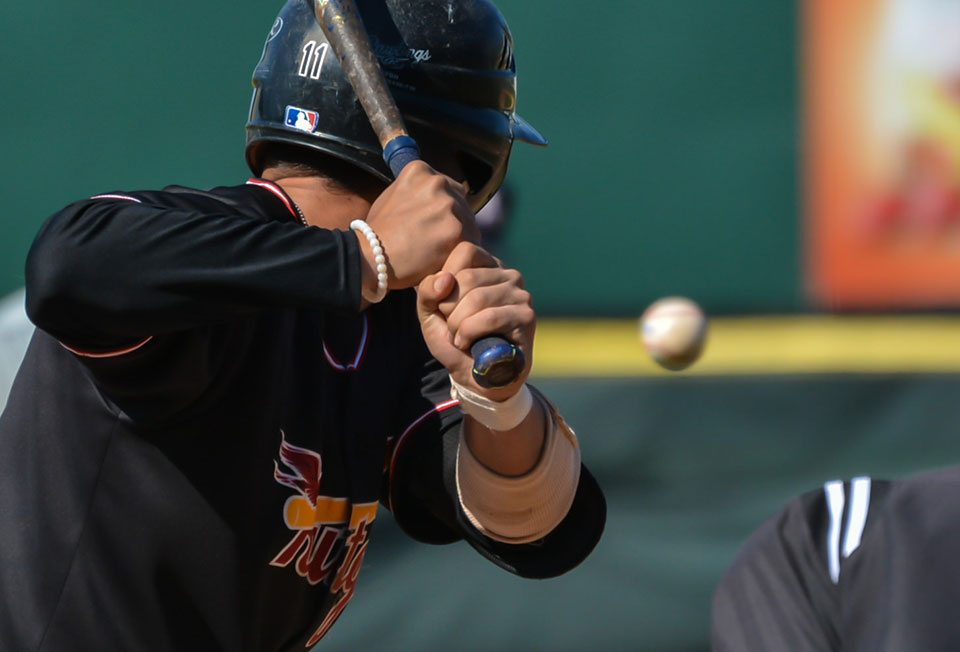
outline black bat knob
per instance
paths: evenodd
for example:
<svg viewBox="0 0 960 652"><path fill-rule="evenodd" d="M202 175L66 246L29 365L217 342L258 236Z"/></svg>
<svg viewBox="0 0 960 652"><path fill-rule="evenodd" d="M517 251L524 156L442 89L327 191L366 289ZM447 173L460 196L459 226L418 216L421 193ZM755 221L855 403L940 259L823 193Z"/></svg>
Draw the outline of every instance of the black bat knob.
<svg viewBox="0 0 960 652"><path fill-rule="evenodd" d="M525 365L525 356L519 348L501 336L491 335L476 341L471 347L471 354L474 360L472 372L474 380L481 386L487 388L498 388L506 386L515 381L518 376L523 372Z"/></svg>

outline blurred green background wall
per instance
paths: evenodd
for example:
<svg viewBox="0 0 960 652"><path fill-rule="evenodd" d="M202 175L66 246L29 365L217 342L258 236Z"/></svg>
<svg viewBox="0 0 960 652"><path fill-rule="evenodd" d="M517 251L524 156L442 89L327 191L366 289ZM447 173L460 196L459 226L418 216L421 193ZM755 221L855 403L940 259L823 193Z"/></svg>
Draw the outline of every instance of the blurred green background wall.
<svg viewBox="0 0 960 652"><path fill-rule="evenodd" d="M551 139L550 148L516 147L509 178L517 197L516 223L507 235L511 262L524 271L543 314L637 314L651 299L677 292L697 298L711 311L791 310L803 306L798 257L796 9L793 3L674 0L611 0L596 8L565 1L505 0L499 3L514 32L519 71L519 111ZM25 250L43 219L67 202L109 190L152 188L174 183L203 187L244 181L243 150L251 73L280 2L161 2L101 0L94 2L3 3L0 51L5 71L4 100L0 105L6 155L0 158L0 171L5 179L4 224L0 241L0 294L21 285Z"/></svg>

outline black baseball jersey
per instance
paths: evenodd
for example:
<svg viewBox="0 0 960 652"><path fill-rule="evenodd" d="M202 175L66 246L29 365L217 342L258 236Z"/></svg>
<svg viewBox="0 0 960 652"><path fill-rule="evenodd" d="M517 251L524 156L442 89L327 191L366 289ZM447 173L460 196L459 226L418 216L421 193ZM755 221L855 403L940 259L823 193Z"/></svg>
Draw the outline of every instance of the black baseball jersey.
<svg viewBox="0 0 960 652"><path fill-rule="evenodd" d="M354 595L378 504L390 508L402 529L418 540L439 544L464 539L496 564L525 577L549 577L572 568L589 554L603 530L604 496L585 468L570 514L551 534L534 544L508 545L487 539L470 525L456 501L453 473L461 412L450 396L446 372L430 355L420 333L413 290L392 293L381 303L360 312L360 255L355 234L304 226L290 198L276 185L255 178L245 185L202 191L175 186L160 192L108 193L69 206L44 224L27 259L27 310L37 327L0 422L0 650L301 650L321 639Z"/></svg>
<svg viewBox="0 0 960 652"><path fill-rule="evenodd" d="M834 481L793 501L778 515L762 526L748 541L714 595L713 644L717 652L835 651L856 652L954 652L960 649L960 618L956 612L960 599L960 467L889 482L862 477L846 482Z"/></svg>

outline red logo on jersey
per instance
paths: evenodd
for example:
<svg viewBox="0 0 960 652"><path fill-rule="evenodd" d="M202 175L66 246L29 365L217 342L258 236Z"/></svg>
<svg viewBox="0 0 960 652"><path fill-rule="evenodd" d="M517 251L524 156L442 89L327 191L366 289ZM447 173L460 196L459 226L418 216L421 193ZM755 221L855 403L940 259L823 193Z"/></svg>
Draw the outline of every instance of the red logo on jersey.
<svg viewBox="0 0 960 652"><path fill-rule="evenodd" d="M316 452L287 443L283 431L279 457L288 471L282 471L275 461L274 479L279 483L296 490L297 494L287 499L284 509L284 522L295 534L291 540L269 564L283 568L293 563L297 573L313 585L329 580L337 561L341 560L330 584L330 590L338 599L305 646L312 646L323 637L346 607L354 594L358 576L367 547L369 526L376 517L377 503L353 504L347 499L319 495L322 472L321 458Z"/></svg>

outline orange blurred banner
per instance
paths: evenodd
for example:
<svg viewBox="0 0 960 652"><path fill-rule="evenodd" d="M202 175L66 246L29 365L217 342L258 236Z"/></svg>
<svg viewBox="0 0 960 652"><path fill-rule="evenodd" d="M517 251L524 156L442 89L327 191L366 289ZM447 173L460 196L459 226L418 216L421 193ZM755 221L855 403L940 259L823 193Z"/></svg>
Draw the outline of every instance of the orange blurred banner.
<svg viewBox="0 0 960 652"><path fill-rule="evenodd" d="M870 309L952 307L960 304L960 3L935 0L809 0L804 3L807 274L813 301L823 309Z"/></svg>

